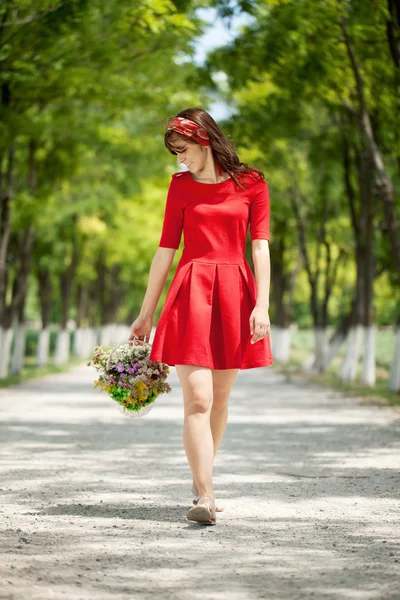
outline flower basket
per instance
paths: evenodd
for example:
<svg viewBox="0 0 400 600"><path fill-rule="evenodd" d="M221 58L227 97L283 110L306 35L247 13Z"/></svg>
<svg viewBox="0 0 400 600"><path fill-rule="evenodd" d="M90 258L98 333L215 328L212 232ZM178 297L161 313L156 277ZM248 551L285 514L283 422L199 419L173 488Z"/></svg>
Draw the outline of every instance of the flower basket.
<svg viewBox="0 0 400 600"><path fill-rule="evenodd" d="M120 410L127 417L143 417L153 408L156 398L163 393L169 393L172 388L166 381L170 370L168 364L151 361L149 358L151 346L148 342L134 337L133 340L114 345L106 349L101 346L95 346L93 358L86 365L93 366L100 375L94 383L94 388L99 387L101 391L107 392L110 397L117 402Z"/></svg>

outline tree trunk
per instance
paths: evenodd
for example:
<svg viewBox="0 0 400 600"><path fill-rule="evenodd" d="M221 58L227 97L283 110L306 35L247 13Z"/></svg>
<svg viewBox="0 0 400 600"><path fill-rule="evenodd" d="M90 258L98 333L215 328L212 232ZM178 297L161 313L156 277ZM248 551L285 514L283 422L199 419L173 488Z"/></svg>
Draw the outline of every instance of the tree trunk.
<svg viewBox="0 0 400 600"><path fill-rule="evenodd" d="M352 316L352 320L347 339L347 345L345 355L340 369L338 375L341 380L346 381L354 381L357 376L357 371L361 348L362 332L362 324L363 304L362 300L363 278L364 270L361 265L362 256L358 247L356 253L357 276L356 283L356 294Z"/></svg>
<svg viewBox="0 0 400 600"><path fill-rule="evenodd" d="M84 287L79 283L76 288L76 322L77 328L81 328L86 315L88 296L88 291L86 287Z"/></svg>
<svg viewBox="0 0 400 600"><path fill-rule="evenodd" d="M329 341L326 356L326 368L327 370L332 361L337 355L341 347L347 338L350 330L352 319L352 311L350 313L344 316L340 322L338 326L332 335Z"/></svg>
<svg viewBox="0 0 400 600"><path fill-rule="evenodd" d="M61 310L61 318L60 329L57 336L55 355L54 360L55 364L60 365L68 361L70 352L70 335L67 329L67 325L72 296L74 279L79 260L78 235L77 226L77 214L72 216L72 231L73 239L71 259L70 263L66 271L60 274Z"/></svg>
<svg viewBox="0 0 400 600"><path fill-rule="evenodd" d="M12 375L17 375L22 371L24 363L26 340L26 326L24 313L25 311L26 293L20 305L15 321L14 336L14 344L10 371Z"/></svg>
<svg viewBox="0 0 400 600"><path fill-rule="evenodd" d="M42 327L39 335L36 358L36 362L37 366L42 366L48 364L49 360L50 332L49 323L51 310L52 292L51 276L48 270L41 269L37 271L37 276L39 287L38 292Z"/></svg>
<svg viewBox="0 0 400 600"><path fill-rule="evenodd" d="M275 360L285 363L289 362L290 354L290 325L292 320L293 302L292 286L294 285L294 279L298 271L298 265L292 273L288 273L285 262L286 254L286 238L287 234L285 222L281 222L277 239L270 245L271 267L271 278L273 282L272 291L272 298L275 308L275 323L273 329L271 326L271 338L272 350Z"/></svg>
<svg viewBox="0 0 400 600"><path fill-rule="evenodd" d="M368 144L371 155L376 172L377 178L377 184L382 201L384 218L393 253L394 262L399 280L400 280L400 236L396 212L394 190L392 182L385 167L382 156L377 144L376 139L367 105L365 96L364 83L361 75L361 71L352 45L349 38L346 24L343 19L341 26L348 55L355 79L360 108L360 129Z"/></svg>
<svg viewBox="0 0 400 600"><path fill-rule="evenodd" d="M393 391L400 393L400 316L397 321L396 330L396 340L394 352L390 370L389 383L389 388Z"/></svg>
<svg viewBox="0 0 400 600"><path fill-rule="evenodd" d="M0 349L1 360L0 371L0 378L5 378L8 374L11 352L11 347L13 336L13 326L17 332L16 320L21 308L24 304L28 289L28 280L30 268L32 248L34 237L34 228L32 224L26 231L22 231L16 240L15 247L15 252L17 256L17 263L15 267L15 274L12 289L11 301L9 305L3 305L3 312L2 327L3 332L2 337L2 345ZM16 342L20 345L20 339Z"/></svg>
<svg viewBox="0 0 400 600"><path fill-rule="evenodd" d="M374 228L375 211L373 190L374 184L374 162L365 136L361 129L361 147L359 151L353 143L354 161L352 158L350 145L345 133L343 138L344 146L343 158L344 174L344 181L355 242L356 282L356 291L346 353L341 367L339 371L339 377L346 381L352 381L356 378L362 337L364 333L364 359L361 380L369 385L375 385L375 333L372 322L373 285L376 270ZM358 197L353 187L351 176L353 166L355 165L358 179ZM357 207L357 196L359 200Z"/></svg>
<svg viewBox="0 0 400 600"><path fill-rule="evenodd" d="M326 367L328 348L326 334L329 320L328 311L329 300L336 280L338 267L343 255L341 250L336 261L332 261L330 245L327 240L326 231L326 225L328 218L328 204L327 195L323 193L322 213L316 238L317 254L315 261L315 266L313 270L306 242L306 221L300 208L298 187L294 181L292 186L291 201L297 225L300 249L302 254L310 288L310 310L313 318L314 336L314 351L313 356L307 359L303 364L304 369L314 369L319 372L324 372ZM325 272L321 271L320 265L321 259L320 253L324 247L326 251L326 265ZM324 292L321 299L318 294L321 278L325 278Z"/></svg>
<svg viewBox="0 0 400 600"><path fill-rule="evenodd" d="M123 299L123 288L119 281L120 271L120 265L112 265L105 278L104 303L102 317L102 325L101 344L105 345L109 345L116 342L123 341L118 339L118 327L116 323L117 319L117 311Z"/></svg>
<svg viewBox="0 0 400 600"><path fill-rule="evenodd" d="M374 386L376 381L376 358L375 329L373 318L373 288L376 271L375 240L375 228L374 224L375 216L375 201L373 189L374 185L374 175L373 162L368 147L364 147L360 155L359 182L361 193L361 223L363 258L362 266L364 270L362 294L363 307L362 322L364 333L364 347L363 366L361 376L361 381L370 386Z"/></svg>
<svg viewBox="0 0 400 600"><path fill-rule="evenodd" d="M15 147L14 145L8 149L8 159L6 173L4 177L2 173L1 181L4 182L3 186L0 190L0 325L4 328L3 320L5 316L6 295L8 279L8 251L11 232L11 208L13 196L13 175L14 163Z"/></svg>
<svg viewBox="0 0 400 600"><path fill-rule="evenodd" d="M390 51L393 59L394 63L399 70L400 68L400 0L388 0L388 10L390 17L387 21L387 34Z"/></svg>

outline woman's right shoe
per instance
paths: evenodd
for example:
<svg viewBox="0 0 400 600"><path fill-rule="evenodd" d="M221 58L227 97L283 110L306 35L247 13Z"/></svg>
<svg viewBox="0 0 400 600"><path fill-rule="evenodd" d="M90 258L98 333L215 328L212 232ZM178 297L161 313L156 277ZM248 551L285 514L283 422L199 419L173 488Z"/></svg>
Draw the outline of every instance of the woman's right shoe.
<svg viewBox="0 0 400 600"><path fill-rule="evenodd" d="M193 502L194 505L198 505L197 504L199 500L199 495L194 491L195 489L195 485L193 481L192 486L192 490L191 490L194 497ZM224 511L224 507L220 505L215 504L215 508L216 512L222 512Z"/></svg>
<svg viewBox="0 0 400 600"><path fill-rule="evenodd" d="M209 524L216 525L216 518L215 501L207 496L201 496L198 501L197 504L190 509L187 514L187 519L193 521L197 522L201 524Z"/></svg>

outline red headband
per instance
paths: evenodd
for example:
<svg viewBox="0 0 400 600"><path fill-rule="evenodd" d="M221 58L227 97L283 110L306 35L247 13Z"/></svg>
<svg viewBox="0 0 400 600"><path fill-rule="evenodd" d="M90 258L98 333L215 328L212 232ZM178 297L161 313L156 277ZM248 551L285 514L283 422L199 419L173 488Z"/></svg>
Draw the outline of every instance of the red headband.
<svg viewBox="0 0 400 600"><path fill-rule="evenodd" d="M181 117L175 117L171 122L167 129L168 130L173 130L187 137L191 138L198 143L203 146L210 146L209 137L205 129L201 127L194 122L188 119Z"/></svg>

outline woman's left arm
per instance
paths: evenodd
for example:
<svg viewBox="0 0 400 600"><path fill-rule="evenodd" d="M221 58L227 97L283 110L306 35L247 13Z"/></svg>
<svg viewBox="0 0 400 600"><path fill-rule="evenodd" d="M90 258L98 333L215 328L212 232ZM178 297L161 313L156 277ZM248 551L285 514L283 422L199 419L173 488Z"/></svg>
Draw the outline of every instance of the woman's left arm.
<svg viewBox="0 0 400 600"><path fill-rule="evenodd" d="M256 303L250 317L250 331L252 335L251 343L254 343L266 336L270 334L269 303L270 283L270 273L271 269L270 264L269 241L265 239L256 239L252 241L252 256L254 267L257 290L257 294Z"/></svg>
<svg viewBox="0 0 400 600"><path fill-rule="evenodd" d="M270 255L269 251L270 229L270 201L268 185L266 181L261 181L257 187L250 208L250 229L252 248L252 257L254 265L257 293L256 303L250 317L250 331L252 336L251 343L254 343L270 334L269 303L270 275Z"/></svg>

